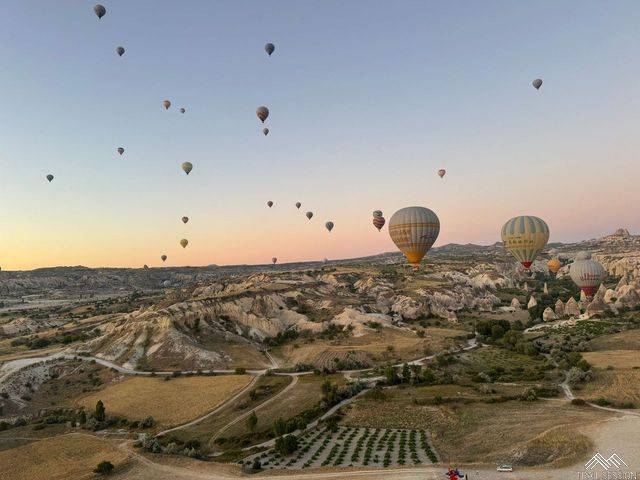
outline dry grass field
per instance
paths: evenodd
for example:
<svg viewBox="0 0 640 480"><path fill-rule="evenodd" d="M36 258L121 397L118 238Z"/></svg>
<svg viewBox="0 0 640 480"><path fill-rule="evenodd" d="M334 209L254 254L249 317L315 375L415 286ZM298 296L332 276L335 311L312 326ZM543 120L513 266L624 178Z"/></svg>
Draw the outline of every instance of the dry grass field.
<svg viewBox="0 0 640 480"><path fill-rule="evenodd" d="M612 401L619 402L633 402L637 407L640 406L640 370L634 369L607 370L595 369L594 372L595 378L591 381L581 386L579 390L575 389L574 393L577 397L589 400L596 400L602 398Z"/></svg>
<svg viewBox="0 0 640 480"><path fill-rule="evenodd" d="M92 471L100 461L109 460L116 466L127 458L126 454L118 450L113 443L89 435L73 433L42 440L8 450L0 451L0 477L4 480L24 480L45 479L50 480L87 479L96 477Z"/></svg>
<svg viewBox="0 0 640 480"><path fill-rule="evenodd" d="M584 352L582 355L591 365L597 368L606 368L610 366L616 369L631 369L635 367L640 368L640 350L612 350L608 351Z"/></svg>
<svg viewBox="0 0 640 480"><path fill-rule="evenodd" d="M595 351L618 350L640 350L640 330L629 330L613 334L600 336L590 341L588 345L590 350Z"/></svg>
<svg viewBox="0 0 640 480"><path fill-rule="evenodd" d="M108 413L130 419L139 420L150 415L159 423L165 426L177 425L196 418L209 412L236 393L250 382L251 375L223 375L219 376L199 376L174 378L168 381L158 377L133 377L108 386L103 390L81 398L78 403L91 411L98 400L102 400Z"/></svg>

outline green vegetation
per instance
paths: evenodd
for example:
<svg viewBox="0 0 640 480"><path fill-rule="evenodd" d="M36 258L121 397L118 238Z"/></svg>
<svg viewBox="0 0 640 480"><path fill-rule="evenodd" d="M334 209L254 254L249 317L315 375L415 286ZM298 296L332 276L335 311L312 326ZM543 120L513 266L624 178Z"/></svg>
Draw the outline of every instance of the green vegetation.
<svg viewBox="0 0 640 480"><path fill-rule="evenodd" d="M105 476L110 474L113 470L114 469L114 465L109 461L104 460L100 462L93 471L95 473Z"/></svg>

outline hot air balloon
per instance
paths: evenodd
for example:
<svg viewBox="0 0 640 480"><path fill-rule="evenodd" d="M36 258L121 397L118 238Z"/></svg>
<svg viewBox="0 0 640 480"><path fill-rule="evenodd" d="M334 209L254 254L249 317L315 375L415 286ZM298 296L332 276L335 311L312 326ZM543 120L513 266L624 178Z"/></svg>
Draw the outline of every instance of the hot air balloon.
<svg viewBox="0 0 640 480"><path fill-rule="evenodd" d="M273 257L272 259L272 263L275 265L277 261L277 257Z"/></svg>
<svg viewBox="0 0 640 480"><path fill-rule="evenodd" d="M273 201L268 201L267 204L270 209L273 205Z"/></svg>
<svg viewBox="0 0 640 480"><path fill-rule="evenodd" d="M193 169L193 165L189 162L183 162L181 166L182 170L188 175L192 170Z"/></svg>
<svg viewBox="0 0 640 480"><path fill-rule="evenodd" d="M547 244L549 237L549 229L546 223L540 218L533 216L519 216L511 219L504 224L501 231L501 238L504 243L506 249L528 270L531 265L539 253Z"/></svg>
<svg viewBox="0 0 640 480"><path fill-rule="evenodd" d="M160 257L163 262L165 262L167 259L167 255L161 255L161 257Z"/></svg>
<svg viewBox="0 0 640 480"><path fill-rule="evenodd" d="M302 204L300 202L296 202L295 205L297 209L301 209L300 208Z"/></svg>
<svg viewBox="0 0 640 480"><path fill-rule="evenodd" d="M94 11L95 13L98 17L100 20L106 13L106 8L103 6L99 4L98 4L94 6Z"/></svg>
<svg viewBox="0 0 640 480"><path fill-rule="evenodd" d="M263 127L262 132L265 136L269 134L269 130L268 128L264 128Z"/></svg>
<svg viewBox="0 0 640 480"><path fill-rule="evenodd" d="M579 260L576 256L576 259L570 266L569 274L574 283L582 290L587 297L593 296L606 276L606 270L600 263L592 259L590 252L581 252Z"/></svg>
<svg viewBox="0 0 640 480"><path fill-rule="evenodd" d="M186 216L183 216L182 219L181 219L184 224L186 224L189 220L190 219Z"/></svg>
<svg viewBox="0 0 640 480"><path fill-rule="evenodd" d="M542 79L538 79L540 78L533 80L532 84L535 89L536 87L536 90L539 90L543 82Z"/></svg>
<svg viewBox="0 0 640 480"><path fill-rule="evenodd" d="M381 228L385 225L386 220L381 216L374 216L373 220L373 224L380 232Z"/></svg>
<svg viewBox="0 0 640 480"><path fill-rule="evenodd" d="M179 243L180 243L180 244L183 248L187 248L186 247L188 244L189 243L187 239L181 239Z"/></svg>
<svg viewBox="0 0 640 480"><path fill-rule="evenodd" d="M143 269L149 269L149 268L147 264L144 264L143 267Z"/></svg>
<svg viewBox="0 0 640 480"><path fill-rule="evenodd" d="M275 49L275 47L273 43L267 43L264 48L270 57L271 56Z"/></svg>
<svg viewBox="0 0 640 480"><path fill-rule="evenodd" d="M163 286L166 288L170 287L171 283L169 280L166 280L163 282Z"/></svg>
<svg viewBox="0 0 640 480"><path fill-rule="evenodd" d="M120 147L118 149L117 147L117 152L121 155L123 154L125 150L123 149L125 148Z"/></svg>
<svg viewBox="0 0 640 480"><path fill-rule="evenodd" d="M167 110L170 108L171 104L172 103L168 100L164 100L163 103L164 108Z"/></svg>
<svg viewBox="0 0 640 480"><path fill-rule="evenodd" d="M306 217L310 220L313 216L313 212L309 211L305 213Z"/></svg>
<svg viewBox="0 0 640 480"><path fill-rule="evenodd" d="M51 174L48 174L47 176L46 174L46 178L50 183L54 178L55 177Z"/></svg>
<svg viewBox="0 0 640 480"><path fill-rule="evenodd" d="M591 258L591 253L586 251L580 251L574 258L574 262L582 260L587 260Z"/></svg>
<svg viewBox="0 0 640 480"><path fill-rule="evenodd" d="M437 173L440 177L441 178L443 178L445 176L446 172L446 170L444 169L439 169Z"/></svg>
<svg viewBox="0 0 640 480"><path fill-rule="evenodd" d="M257 117L261 120L262 124L266 120L269 115L269 111L267 107L263 106L261 106L257 108L256 113Z"/></svg>
<svg viewBox="0 0 640 480"><path fill-rule="evenodd" d="M331 232L334 227L334 223L330 221L326 222L325 226L328 231Z"/></svg>
<svg viewBox="0 0 640 480"><path fill-rule="evenodd" d="M120 46L116 48L116 51L119 56L121 56L125 53L125 49L121 46Z"/></svg>
<svg viewBox="0 0 640 480"><path fill-rule="evenodd" d="M440 223L436 214L428 208L416 206L402 208L395 212L391 217L388 229L391 238L397 247L405 256L409 263L413 265L414 269L418 268L422 259L437 239L440 229Z"/></svg>
<svg viewBox="0 0 640 480"><path fill-rule="evenodd" d="M184 108L180 108L180 111L183 115L186 111L186 109Z"/></svg>
<svg viewBox="0 0 640 480"><path fill-rule="evenodd" d="M558 272L562 265L560 261L556 258L553 258L548 261L547 265L549 270L554 274Z"/></svg>
<svg viewBox="0 0 640 480"><path fill-rule="evenodd" d="M376 210L372 212L373 217L381 217L383 216L383 212L379 210Z"/></svg>

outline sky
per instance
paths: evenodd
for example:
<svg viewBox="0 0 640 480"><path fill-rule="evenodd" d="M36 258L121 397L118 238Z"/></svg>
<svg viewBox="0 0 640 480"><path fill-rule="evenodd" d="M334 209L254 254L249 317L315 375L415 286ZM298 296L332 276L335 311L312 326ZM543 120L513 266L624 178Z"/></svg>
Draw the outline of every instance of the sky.
<svg viewBox="0 0 640 480"><path fill-rule="evenodd" d="M599 237L621 227L640 234L640 134L640 1L408 1L348 0L235 1L103 0L108 14L98 21L91 2L74 0L5 0L0 7L0 262L3 271L67 265L122 267L268 263L274 255L281 262L355 257L396 250L385 228L379 233L371 223L373 210L381 209L388 220L397 209L417 204L434 210L442 225L436 246L453 242L489 244L500 240L500 227L511 217L528 213L546 219L554 243ZM266 138L254 110L261 104L270 107ZM188 177L179 168L183 161L193 162L194 170ZM266 41L277 46L271 58L263 51ZM535 77L545 81L539 92L530 85ZM336 224L331 234L323 226L329 219ZM122 58L114 52L120 44L127 50ZM174 104L166 112L161 104L166 98ZM440 167L448 171L443 180L435 174ZM180 248L180 238L190 239L187 249ZM315 215L309 222L303 214L310 209Z"/></svg>

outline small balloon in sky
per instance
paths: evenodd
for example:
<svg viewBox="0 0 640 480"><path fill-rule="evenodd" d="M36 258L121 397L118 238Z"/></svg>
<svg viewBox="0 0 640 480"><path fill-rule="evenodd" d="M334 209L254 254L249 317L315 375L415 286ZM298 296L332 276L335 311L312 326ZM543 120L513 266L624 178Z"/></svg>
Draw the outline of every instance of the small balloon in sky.
<svg viewBox="0 0 640 480"><path fill-rule="evenodd" d="M120 46L116 48L116 50L117 54L121 57L125 52L125 51L124 47Z"/></svg>
<svg viewBox="0 0 640 480"><path fill-rule="evenodd" d="M326 222L325 226L328 231L331 232L334 227L334 223L331 221L327 221L329 222Z"/></svg>
<svg viewBox="0 0 640 480"><path fill-rule="evenodd" d="M192 171L193 167L192 163L188 162L184 162L181 166L182 169L188 176L191 171Z"/></svg>
<svg viewBox="0 0 640 480"><path fill-rule="evenodd" d="M184 224L185 224L189 221L189 217L185 216L183 216L182 219L181 219Z"/></svg>
<svg viewBox="0 0 640 480"><path fill-rule="evenodd" d="M48 174L47 176L46 174L46 178L50 183L54 178L55 177L51 174Z"/></svg>
<svg viewBox="0 0 640 480"><path fill-rule="evenodd" d="M256 114L259 119L260 119L263 124L266 119L267 119L269 115L269 111L267 107L263 106L259 106L256 110Z"/></svg>
<svg viewBox="0 0 640 480"><path fill-rule="evenodd" d="M165 262L167 259L168 258L167 255L161 255L161 257L160 257L163 262Z"/></svg>
<svg viewBox="0 0 640 480"><path fill-rule="evenodd" d="M305 216L309 219L310 221L313 216L313 212L309 211L307 212L306 212Z"/></svg>
<svg viewBox="0 0 640 480"><path fill-rule="evenodd" d="M275 47L273 43L267 43L264 48L270 57L271 56L275 49Z"/></svg>
<svg viewBox="0 0 640 480"><path fill-rule="evenodd" d="M183 115L186 111L186 109L184 108L180 108L180 111Z"/></svg>
<svg viewBox="0 0 640 480"><path fill-rule="evenodd" d="M444 169L439 169L437 173L440 177L441 178L443 178L445 176L446 172L446 170Z"/></svg>
<svg viewBox="0 0 640 480"><path fill-rule="evenodd" d="M94 6L94 11L95 13L98 17L100 20L106 13L106 8L102 5L98 4Z"/></svg>
<svg viewBox="0 0 640 480"><path fill-rule="evenodd" d="M266 128L263 128L262 132L265 136L269 134L269 129L265 127Z"/></svg>
<svg viewBox="0 0 640 480"><path fill-rule="evenodd" d="M270 209L273 205L274 204L273 201L268 201L267 204Z"/></svg>
<svg viewBox="0 0 640 480"><path fill-rule="evenodd" d="M163 103L164 108L167 110L170 108L171 104L172 103L168 100L164 100Z"/></svg>
<svg viewBox="0 0 640 480"><path fill-rule="evenodd" d="M542 85L543 82L542 79L538 79L540 78L533 80L532 84L535 89L538 90L539 90Z"/></svg>
<svg viewBox="0 0 640 480"><path fill-rule="evenodd" d="M123 149L125 148L119 147L118 146L117 151L121 156L123 154L125 150Z"/></svg>
<svg viewBox="0 0 640 480"><path fill-rule="evenodd" d="M301 205L302 205L301 202L296 202L295 205L297 209L300 209Z"/></svg>
<svg viewBox="0 0 640 480"><path fill-rule="evenodd" d="M277 261L277 257L273 257L272 259L272 263L275 265Z"/></svg>
<svg viewBox="0 0 640 480"><path fill-rule="evenodd" d="M187 239L182 239L180 240L180 244L183 248L187 248L186 247L188 244L189 243Z"/></svg>

